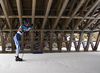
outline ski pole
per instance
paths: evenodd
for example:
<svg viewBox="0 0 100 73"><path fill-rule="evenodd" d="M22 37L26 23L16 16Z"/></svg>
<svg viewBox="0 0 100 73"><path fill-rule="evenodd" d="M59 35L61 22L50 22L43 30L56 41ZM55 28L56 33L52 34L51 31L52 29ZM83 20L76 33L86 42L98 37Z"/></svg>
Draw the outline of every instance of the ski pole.
<svg viewBox="0 0 100 73"><path fill-rule="evenodd" d="M29 41L30 31L29 32L29 33L27 37L25 40L26 42L25 47L26 49L27 39L28 38ZM22 60L24 55L24 50L23 49Z"/></svg>

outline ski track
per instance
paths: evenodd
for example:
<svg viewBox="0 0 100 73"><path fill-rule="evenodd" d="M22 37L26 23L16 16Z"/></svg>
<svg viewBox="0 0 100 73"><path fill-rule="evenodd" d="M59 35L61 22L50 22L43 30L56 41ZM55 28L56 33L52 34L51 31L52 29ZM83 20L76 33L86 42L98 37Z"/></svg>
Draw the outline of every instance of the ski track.
<svg viewBox="0 0 100 73"><path fill-rule="evenodd" d="M67 73L65 72L72 73L100 73L100 52L71 52L69 53L51 53L35 54L25 54L24 57L24 61L20 62L16 62L15 60L15 56L14 55L16 54L0 54L0 73ZM22 56L22 54L19 55Z"/></svg>

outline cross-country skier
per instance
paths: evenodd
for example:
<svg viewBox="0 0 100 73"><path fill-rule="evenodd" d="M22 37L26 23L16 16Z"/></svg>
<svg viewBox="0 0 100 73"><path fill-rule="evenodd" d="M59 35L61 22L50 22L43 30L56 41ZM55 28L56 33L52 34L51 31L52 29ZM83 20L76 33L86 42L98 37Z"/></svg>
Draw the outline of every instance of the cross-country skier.
<svg viewBox="0 0 100 73"><path fill-rule="evenodd" d="M34 24L28 25L30 24L26 21L24 21L23 25L20 26L17 32L13 38L16 46L16 52L15 61L22 61L22 58L19 58L20 45L19 40L20 37L24 31L29 31L33 25Z"/></svg>

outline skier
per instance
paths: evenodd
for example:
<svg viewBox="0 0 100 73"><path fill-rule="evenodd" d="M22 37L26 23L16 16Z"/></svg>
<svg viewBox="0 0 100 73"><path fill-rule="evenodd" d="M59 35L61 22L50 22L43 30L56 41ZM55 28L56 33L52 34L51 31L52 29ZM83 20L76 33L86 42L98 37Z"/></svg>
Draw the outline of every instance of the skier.
<svg viewBox="0 0 100 73"><path fill-rule="evenodd" d="M24 31L29 31L33 25L34 24L28 25L30 24L26 21L24 21L23 25L20 26L17 32L13 38L14 41L16 46L16 52L15 61L22 61L22 58L19 58L20 45L19 40L20 37Z"/></svg>

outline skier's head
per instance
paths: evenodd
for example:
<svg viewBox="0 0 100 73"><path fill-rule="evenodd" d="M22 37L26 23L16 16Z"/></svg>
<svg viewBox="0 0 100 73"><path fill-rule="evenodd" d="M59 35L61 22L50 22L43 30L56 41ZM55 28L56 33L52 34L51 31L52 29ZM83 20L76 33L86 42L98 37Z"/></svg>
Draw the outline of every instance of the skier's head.
<svg viewBox="0 0 100 73"><path fill-rule="evenodd" d="M29 22L25 21L24 20L24 25L27 26L29 25Z"/></svg>

